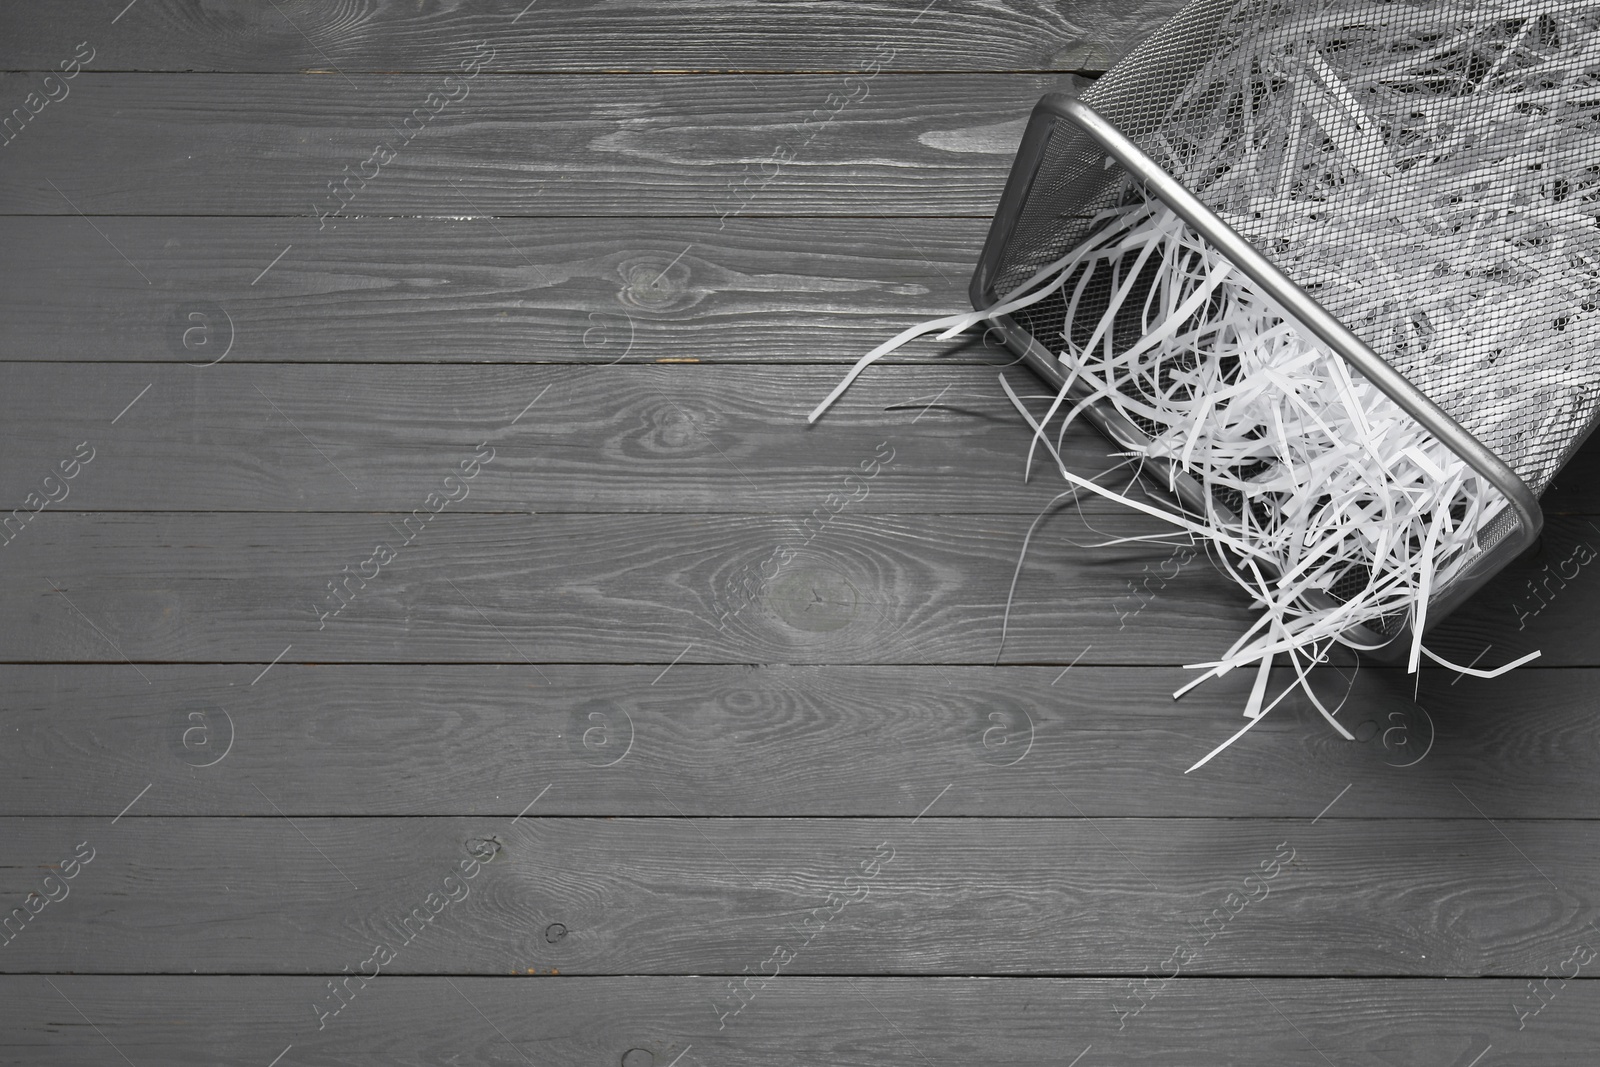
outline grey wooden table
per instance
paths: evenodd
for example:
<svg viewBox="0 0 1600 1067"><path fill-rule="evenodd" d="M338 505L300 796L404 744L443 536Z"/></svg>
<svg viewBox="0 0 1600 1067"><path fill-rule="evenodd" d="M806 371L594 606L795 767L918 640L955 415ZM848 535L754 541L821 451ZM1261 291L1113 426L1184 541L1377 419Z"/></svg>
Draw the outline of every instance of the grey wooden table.
<svg viewBox="0 0 1600 1067"><path fill-rule="evenodd" d="M1091 504L1040 526L1000 633L1022 536L1059 486L1021 473L1027 438L996 381L1010 358L980 338L913 345L871 372L814 428L802 418L856 356L906 325L963 307L968 276L1031 103L1103 70L1174 8L1155 2L507 2L92 0L0 12L0 338L0 635L0 1064L621 1064L1479 1065L1600 1063L1598 743L1600 447L1581 453L1549 494L1543 543L1438 631L1441 652L1488 665L1542 648L1538 663L1492 682L1343 661L1318 673L1358 740L1340 741L1299 698L1200 773L1182 771L1234 729L1251 679L1227 677L1174 702L1169 694L1250 620L1237 592L1202 561L1179 566L1167 548L1093 543L1155 529L1139 515ZM1086 432L1065 441L1077 470L1107 470L1107 445Z"/></svg>

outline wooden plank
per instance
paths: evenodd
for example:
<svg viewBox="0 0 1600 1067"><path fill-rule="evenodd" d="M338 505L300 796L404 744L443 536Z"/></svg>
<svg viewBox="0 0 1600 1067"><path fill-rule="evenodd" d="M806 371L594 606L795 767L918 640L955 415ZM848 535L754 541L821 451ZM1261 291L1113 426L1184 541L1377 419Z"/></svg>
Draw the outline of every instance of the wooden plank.
<svg viewBox="0 0 1600 1067"><path fill-rule="evenodd" d="M456 465L441 463L435 479L415 488L419 517L388 515L41 513L4 550L12 579L0 588L0 618L8 661L269 661L289 644L299 645L290 661L668 662L682 654L685 662L995 662L1007 589L1030 516L826 516L809 516L453 514L442 496ZM1051 546L1037 548L1013 609L1006 655L1009 662L1068 662L1124 616L1126 630L1095 654L1102 662L1190 662L1217 646L1218 603L1235 605L1220 618L1242 629L1248 616L1217 575L1190 565L1162 596L1162 611L1144 610L1128 583L1173 554L1146 546L1092 551ZM1096 525L1108 534L1146 532L1154 520L1105 514ZM435 501L447 508L424 522Z"/></svg>
<svg viewBox="0 0 1600 1067"><path fill-rule="evenodd" d="M548 815L914 816L943 789L936 810L945 816L1242 817L1316 812L1337 795L1326 819L1401 815L1459 820L1474 813L1453 782L1492 818L1598 818L1592 671L1525 668L1496 681L1454 680L1450 672L1426 671L1417 695L1395 668L1319 672L1314 683L1358 740L1345 742L1301 699L1290 699L1226 754L1193 775L1183 771L1236 729L1249 678L1209 683L1174 703L1167 674L1138 668L931 667L647 666L300 666L281 662L252 687L260 667L143 665L144 686L126 664L0 667L9 732L0 756L0 815L116 817L139 787L152 786L135 810L161 815L514 815L548 785L536 809ZM279 794L269 802L249 783L272 782ZM1279 670L1274 693L1291 680Z"/></svg>
<svg viewBox="0 0 1600 1067"><path fill-rule="evenodd" d="M1092 663L1168 665L1202 662L1219 654L1252 620L1238 588L1194 555L1146 543L1087 549L1090 538L1154 535L1159 522L1108 503L1084 510L1092 530L1071 517L1034 540L1012 602L1004 647L1000 629L1029 515L856 515L818 503L821 516L453 514L446 499L454 466L441 465L437 483L417 487L418 515L38 513L4 550L11 578L0 590L5 662L268 662L293 643L291 662L706 663L1070 663L1093 643ZM1600 647L1586 614L1599 567L1582 565L1538 613L1515 611L1520 583L1541 574L1536 558L1516 564L1443 625L1429 644L1462 664L1483 653L1485 667L1541 647L1546 666L1600 666ZM1587 520L1557 517L1548 525L1546 562L1571 569L1581 546L1595 541ZM1174 666L1164 676L1176 689L1193 675Z"/></svg>
<svg viewBox="0 0 1600 1067"><path fill-rule="evenodd" d="M372 71L451 71L473 55L473 43L487 40L495 50L493 70L520 72L706 70L855 70L881 41L894 49L894 69L973 70L1047 69L1098 70L1122 54L1180 5L1173 0L1138 3L940 0L929 6L877 2L765 4L754 18L751 5L733 0L707 0L661 5L627 2L592 5L561 0L495 5L493 9L380 0L349 11L284 0L277 8L233 0L194 7L178 0L144 0L113 22L122 4L60 5L25 12L8 9L0 19L0 32L8 42L8 66L53 71L75 42L88 37L96 47L94 66L104 69L271 72L336 69L350 75Z"/></svg>
<svg viewBox="0 0 1600 1067"><path fill-rule="evenodd" d="M988 228L988 219L625 219L360 218L319 234L312 220L247 218L101 218L94 225L71 215L0 218L0 242L13 253L0 260L0 285L11 296L3 333L7 360L237 362L646 362L663 358L721 361L852 362L881 341L924 319L970 308L966 288ZM979 344L926 341L905 349L914 360L972 358Z"/></svg>
<svg viewBox="0 0 1600 1067"><path fill-rule="evenodd" d="M210 1067L224 1048L233 1062L265 1065L292 1045L281 1063L389 1067L393 1064L619 1063L711 1067L752 1061L784 1067L865 1063L925 1067L931 1056L1033 1067L1061 1067L1083 1052L1082 1067L1156 1067L1200 1062L1262 1067L1331 1062L1343 1067L1437 1064L1465 1067L1492 1045L1484 1064L1513 1062L1526 1067L1571 1067L1600 1055L1592 1020L1600 1003L1600 982L1571 980L1521 1031L1511 1006L1530 994L1521 980L1433 980L1181 979L1120 1031L1108 1004L1127 983L1092 979L786 977L761 993L719 1032L710 1004L725 993L727 979L715 977L414 978L382 976L319 1032L309 1005L327 980L320 977L55 977L56 991L37 976L0 977L0 1023L11 1038L0 1062L18 1067L71 1067L118 1060L109 1041L135 1064Z"/></svg>
<svg viewBox="0 0 1600 1067"><path fill-rule="evenodd" d="M993 366L882 367L864 376L818 426L807 426L804 414L835 387L844 371L831 367L750 366L480 367L427 365L231 366L226 363L200 370L184 366L20 364L1 370L0 435L8 462L0 477L0 500L20 502L86 439L98 450L52 510L410 511L420 491L483 441L491 441L495 458L452 511L699 511L767 513L809 511L854 475L847 489L854 512L948 511L1038 513L1060 489L1055 476L1023 481L1029 431L1003 395ZM1086 426L1067 436L1063 455L1078 471L1101 473L1116 463L1107 440ZM1043 391L1025 370L1007 371L1019 391ZM137 404L113 427L109 421L137 396Z"/></svg>
<svg viewBox="0 0 1600 1067"><path fill-rule="evenodd" d="M1377 1067L1437 1063L1465 1067L1489 1045L1500 1060L1530 1067L1562 1067L1594 1061L1598 1049L1592 1020L1600 1000L1600 982L1573 981L1519 1032L1511 1005L1528 995L1524 981L1229 979L1182 980L1121 1031L1107 1005L1127 984L1095 979L876 978L782 978L720 1031L709 1003L726 992L726 978L381 978L320 1032L308 1005L326 980L318 977L57 977L55 992L40 977L0 977L0 1022L14 1038L0 1062L19 1067L78 1067L87 1062L118 1062L108 1040L137 1064L209 1067L223 1048L238 1062L265 1064L292 1045L282 1064L418 1064L617 1063L636 1048L628 1065L708 1067L756 1061L772 1065L879 1064L926 1067L929 1055L1032 1067L1060 1067L1089 1048L1082 1067L1162 1067L1176 1063L1226 1063L1242 1067L1321 1063L1319 1051L1340 1067Z"/></svg>
<svg viewBox="0 0 1600 1067"><path fill-rule="evenodd" d="M36 115L8 146L0 181L0 211L6 214L303 215L304 253L343 226L330 215L585 216L985 215L993 212L1028 113L1042 94L1078 84L1063 74L905 74L862 80L831 75L559 75L535 78L486 73L446 86L441 75L370 75L354 88L338 76L258 75L242 93L237 75L102 73L85 70L74 79L70 96ZM0 82L3 99L25 95L20 75Z"/></svg>
<svg viewBox="0 0 1600 1067"><path fill-rule="evenodd" d="M794 974L1141 975L1187 945L1190 975L1525 977L1563 959L1576 941L1600 939L1600 821L1486 820L1464 805L1459 819L1311 820L1332 797L1303 795L1292 819L943 818L929 790L921 819L732 819L491 817L387 818L173 818L130 813L120 819L0 819L16 867L0 870L0 896L19 905L34 889L60 897L15 929L0 955L4 972L337 974L386 942L396 952L389 973L502 975L557 968L564 974L738 974L783 942L800 954L785 970ZM274 800L286 786L267 778L254 785ZM553 922L569 932L554 949L544 935ZM408 932L400 921L415 907L425 908Z"/></svg>
<svg viewBox="0 0 1600 1067"><path fill-rule="evenodd" d="M839 368L783 366L238 366L225 363L199 369L184 366L17 364L0 368L0 433L8 463L0 475L0 501L21 501L85 439L106 453L117 475L102 478L92 462L51 507L58 510L351 510L410 510L417 491L459 452L487 438L497 450L490 474L474 481L462 511L643 511L791 512L816 506L852 472L860 479L882 455L878 476L851 483L852 511L874 513L927 511L1036 514L1061 490L1060 479L1047 469L1023 481L1030 435L999 387L995 365L878 366L859 379L819 425L807 426L804 415L841 380ZM1559 478L1543 503L1552 515L1600 515L1599 438ZM1104 438L1084 425L1065 436L1061 456L1074 472L1096 477L1120 461ZM1019 392L1043 397L1043 388L1025 369L1003 371ZM109 421L137 396L137 404L112 427ZM332 462L349 477L328 479Z"/></svg>

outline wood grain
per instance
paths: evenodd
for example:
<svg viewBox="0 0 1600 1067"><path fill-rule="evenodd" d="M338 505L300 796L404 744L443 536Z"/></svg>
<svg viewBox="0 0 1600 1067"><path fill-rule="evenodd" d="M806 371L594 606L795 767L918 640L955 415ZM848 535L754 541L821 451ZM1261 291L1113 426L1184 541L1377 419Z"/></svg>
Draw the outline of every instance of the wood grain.
<svg viewBox="0 0 1600 1067"><path fill-rule="evenodd" d="M0 501L20 502L84 440L106 453L108 477L91 461L53 510L312 511L363 509L409 512L421 487L482 439L497 449L490 475L476 480L460 509L476 511L696 511L769 513L808 510L887 455L872 478L849 484L853 513L956 512L1037 514L1062 488L1061 479L1047 468L1024 480L1030 436L996 381L1002 373L1023 395L1044 396L1038 380L980 343L968 347L995 362L876 367L862 376L818 424L807 426L804 415L841 380L840 368L779 365L687 366L232 365L190 366L0 364L0 436L8 461L0 476ZM1599 438L1560 475L1543 505L1553 515L1600 516ZM1120 461L1104 437L1084 426L1066 434L1060 454L1075 474L1100 477Z"/></svg>
<svg viewBox="0 0 1600 1067"><path fill-rule="evenodd" d="M848 71L880 40L893 46L898 69L1006 71L1020 69L1102 70L1180 6L1172 0L1126 4L1013 0L1000 3L943 0L931 5L876 1L845 4L763 3L758 10L736 0L695 0L660 6L631 2L600 4L559 0L491 5L425 5L380 0L353 8L329 7L299 0L281 0L273 7L235 0L196 7L177 0L144 0L111 25L122 4L60 5L34 11L6 10L0 24L8 44L8 66L55 71L59 54L87 36L99 48L95 65L110 69L249 72L318 71L449 71L472 54L471 42L486 40L496 49L493 70L535 73L562 71L646 72L663 70Z"/></svg>
<svg viewBox="0 0 1600 1067"><path fill-rule="evenodd" d="M796 953L786 973L1125 976L1156 968L1181 944L1190 948L1189 975L1520 977L1556 967L1575 943L1595 940L1600 906L1600 821L1484 820L1463 803L1461 819L1310 820L1329 797L1306 796L1298 819L967 819L930 813L919 819L735 819L494 817L384 818L173 818L132 813L120 819L0 819L18 867L0 871L0 896L18 903L86 840L93 858L0 952L0 968L9 973L337 973L385 942L397 952L388 973L503 975L556 968L564 974L741 974L783 943ZM408 942L399 919L434 895L454 894ZM274 800L286 785L267 779L253 784ZM544 935L553 922L569 931L554 948ZM471 848L494 859L473 869Z"/></svg>
<svg viewBox="0 0 1600 1067"><path fill-rule="evenodd" d="M1001 392L996 366L881 367L863 376L819 424L808 427L804 415L834 387L844 371L830 367L760 366L471 367L461 366L231 366L19 365L0 369L0 436L8 461L0 477L0 500L20 502L85 439L99 451L51 510L248 511L410 511L429 487L481 441L491 441L496 456L454 510L553 513L627 511L805 513L843 488L855 514L924 510L1035 514L1061 490L1060 478L1048 472L1024 481L1029 431ZM1116 464L1109 442L1086 426L1066 436L1063 455L1076 471L1100 475ZM1026 370L1004 371L1019 391L1043 392ZM137 404L113 426L109 421L137 396Z"/></svg>
<svg viewBox="0 0 1600 1067"><path fill-rule="evenodd" d="M657 1066L716 1067L755 1061L786 1067L827 1064L925 1066L934 1054L1034 1067L1059 1067L1089 1049L1082 1066L1165 1067L1174 1063L1274 1067L1322 1062L1317 1049L1340 1067L1400 1067L1436 1063L1465 1067L1482 1052L1528 1067L1564 1067L1592 1061L1599 1050L1591 1020L1600 1004L1600 983L1574 980L1520 1032L1511 1005L1528 995L1522 980L1186 979L1119 1032L1108 1003L1127 987L1116 980L1040 978L784 978L720 1031L710 1005L727 979L638 977L438 978L383 977L319 1033L309 1004L325 985L322 977L104 977L53 977L58 993L37 976L0 977L0 1024L14 1037L0 1062L15 1067L79 1067L86 1062L118 1062L107 1037L134 1062L210 1067L224 1049L239 1062L265 1064L292 1045L283 1063L383 1067L393 1064L615 1063L635 1048ZM72 1004L102 1029L104 1038L87 1026Z"/></svg>
<svg viewBox="0 0 1600 1067"><path fill-rule="evenodd" d="M146 783L137 812L166 815L460 815L514 817L541 789L540 814L579 816L915 816L937 794L940 815L976 817L1312 817L1337 796L1325 818L1472 817L1456 782L1490 818L1600 818L1593 784L1600 767L1592 699L1595 671L1524 668L1503 679L1454 681L1450 671L1426 671L1417 692L1397 668L1321 669L1313 683L1358 739L1344 742L1301 698L1289 700L1219 759L1191 775L1183 771L1234 730L1250 679L1229 677L1171 701L1175 672L1143 668L933 667L650 666L304 666L281 662L252 687L261 667L144 665L145 686L126 664L0 667L0 712L11 725L0 753L0 816L116 816ZM274 783L271 803L249 783ZM1274 693L1291 681L1279 670Z"/></svg>
<svg viewBox="0 0 1600 1067"><path fill-rule="evenodd" d="M354 87L337 76L255 75L246 94L230 75L97 73L86 69L74 79L70 97L41 111L8 146L0 181L0 214L299 215L308 249L345 225L316 219L341 205L327 185L354 176L340 191L348 216L764 216L782 215L987 216L993 212L1028 114L1042 94L1079 84L1066 74L881 74L868 82L845 75L563 75L535 78L482 72L410 140L400 124L441 90L443 75L369 75ZM32 87L20 74L0 79L0 95L20 100Z"/></svg>
<svg viewBox="0 0 1600 1067"><path fill-rule="evenodd" d="M10 574L41 576L0 586L6 658L13 661L268 661L291 642L299 646L290 661L668 662L685 652L684 662L903 663L992 663L999 649L1001 617L1018 549L1032 516L870 516L840 512L807 542L806 516L438 514L407 547L401 515L54 513L46 510L4 549ZM1008 662L1067 662L1120 621L1115 600L1124 598L1125 632L1102 642L1101 662L1191 662L1213 644L1219 619L1243 628L1247 614L1219 577L1192 565L1162 593L1161 610L1143 610L1128 583L1172 554L1170 548L1071 549L1053 541L1036 548L1011 613ZM348 564L355 575L381 542L399 554L364 587L346 586L347 609L326 620L318 614L338 606L326 587ZM1096 525L1108 534L1151 531L1124 516L1104 515ZM455 467L441 464L436 481L415 488L419 510Z"/></svg>
<svg viewBox="0 0 1600 1067"><path fill-rule="evenodd" d="M1034 540L1013 599L1004 647L1000 635L1016 561L1031 515L853 515L847 510L806 527L807 516L437 514L408 545L399 514L41 513L3 550L13 580L0 587L0 624L7 662L266 662L295 643L291 662L419 662L758 663L1054 663L1065 667L1093 643L1095 663L1164 665L1202 662L1219 654L1250 623L1250 609L1235 586L1197 557L1184 566L1170 548L1141 544L1085 549L1090 537L1153 536L1159 521L1105 503L1086 526L1069 513ZM1546 666L1600 666L1600 645L1586 619L1597 568L1588 567L1536 617L1518 616L1511 599L1536 560L1510 568L1443 624L1429 645L1465 664L1493 643L1486 667L1539 647ZM1587 520L1555 518L1546 539L1588 537ZM419 510L453 469L441 466L438 484L417 487ZM1174 689L1191 672L1172 671ZM341 600L328 588L345 581Z"/></svg>
<svg viewBox="0 0 1600 1067"><path fill-rule="evenodd" d="M966 288L988 227L988 219L627 219L359 218L319 234L312 220L247 218L98 218L93 225L71 213L53 217L0 217L0 242L14 253L0 260L0 286L9 295L5 355L9 360L225 362L647 362L664 358L719 362L849 362L917 321L970 308ZM980 342L912 344L899 359L972 359Z"/></svg>

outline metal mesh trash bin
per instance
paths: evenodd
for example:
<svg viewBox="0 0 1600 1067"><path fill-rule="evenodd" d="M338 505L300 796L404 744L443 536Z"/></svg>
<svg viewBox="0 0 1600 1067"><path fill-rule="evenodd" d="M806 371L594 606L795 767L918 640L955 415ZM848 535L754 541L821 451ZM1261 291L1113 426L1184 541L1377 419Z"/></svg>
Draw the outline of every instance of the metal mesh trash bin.
<svg viewBox="0 0 1600 1067"><path fill-rule="evenodd" d="M1428 598L1427 624L1438 621L1533 542L1543 523L1537 497L1596 425L1600 404L1600 4L1195 0L1077 98L1047 94L1032 114L969 290L974 308L991 308L1046 266L1090 238L1132 189L1169 207L1279 306L1285 319L1323 343L1503 495L1508 505L1477 533L1475 551ZM1068 323L1066 286L1052 297L994 320L1013 349L1058 390L1068 379L1061 356ZM1410 617L1388 615L1350 630L1352 642L1398 650L1410 639ZM1099 402L1085 412L1113 441L1149 443L1151 429ZM1171 469L1161 477L1191 509L1201 506L1199 482ZM1334 603L1366 579L1354 568L1319 594ZM1111 298L1108 282L1077 292L1079 313ZM1134 328L1111 343L1131 346L1140 334Z"/></svg>

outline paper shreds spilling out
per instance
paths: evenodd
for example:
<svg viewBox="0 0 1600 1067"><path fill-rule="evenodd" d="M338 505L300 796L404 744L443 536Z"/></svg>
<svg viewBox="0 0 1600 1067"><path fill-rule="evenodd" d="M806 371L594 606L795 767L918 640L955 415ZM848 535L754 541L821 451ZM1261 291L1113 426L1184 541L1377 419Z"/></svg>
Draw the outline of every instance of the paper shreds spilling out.
<svg viewBox="0 0 1600 1067"><path fill-rule="evenodd" d="M1268 4L1250 0L1224 19L1220 48L1140 144L1154 159L1538 491L1543 490L1600 401L1600 3L1358 4ZM922 323L867 354L810 417L814 421L868 363L931 331L946 339L974 324L1049 300L1064 306L1064 328L1043 341L1059 354L1069 385L1037 416L1001 383L1069 483L1158 516L1203 542L1261 612L1255 624L1196 681L1253 663L1259 666L1244 731L1277 702L1265 700L1267 673L1276 655L1288 657L1299 686L1345 738L1351 736L1313 694L1305 675L1356 624L1392 634L1397 619L1411 623L1410 671L1425 657L1488 678L1538 654L1487 671L1451 665L1421 646L1429 599L1475 552L1479 533L1508 506L1501 493L1317 340L1299 329L1180 218L1130 180L1081 243L987 309ZM1132 458L1168 460L1203 487L1204 514L1150 507L1067 471L1056 452L1065 429L1090 401L1116 409L1146 435L1127 447Z"/></svg>

